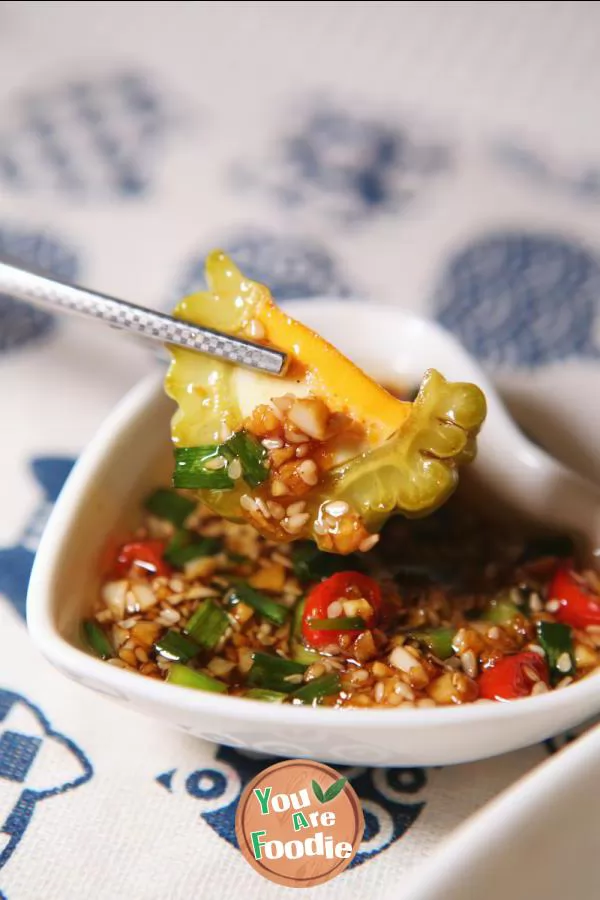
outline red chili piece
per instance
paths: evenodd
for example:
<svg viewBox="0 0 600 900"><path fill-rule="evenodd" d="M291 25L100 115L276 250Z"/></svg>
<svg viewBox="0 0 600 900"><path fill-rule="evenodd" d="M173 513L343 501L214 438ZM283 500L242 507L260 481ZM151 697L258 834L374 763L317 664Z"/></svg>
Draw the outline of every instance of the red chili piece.
<svg viewBox="0 0 600 900"><path fill-rule="evenodd" d="M164 561L163 556L165 546L163 542L159 540L142 541L127 543L122 546L118 555L115 568L115 576L124 577L128 575L133 567L143 570L146 574L155 575L168 575L172 572L170 566Z"/></svg>
<svg viewBox="0 0 600 900"><path fill-rule="evenodd" d="M600 626L600 597L589 588L576 579L570 565L565 565L558 569L550 585L548 596L550 600L556 600L561 604L555 614L556 621L581 629L591 625Z"/></svg>
<svg viewBox="0 0 600 900"><path fill-rule="evenodd" d="M501 658L493 666L483 670L478 680L480 698L499 701L507 701L530 695L533 686L538 679L549 685L549 671L545 660L536 653L531 651L524 651L517 654ZM537 679L531 677L530 671L538 675Z"/></svg>
<svg viewBox="0 0 600 900"><path fill-rule="evenodd" d="M381 591L376 581L360 572L352 571L343 571L335 574L314 587L308 595L306 600L302 625L302 632L305 642L314 648L337 642L341 635L348 635L352 640L362 633L358 630L341 631L311 628L309 623L310 619L328 619L328 607L336 600L341 600L364 598L374 610L373 615L364 621L367 629L374 625L381 607Z"/></svg>

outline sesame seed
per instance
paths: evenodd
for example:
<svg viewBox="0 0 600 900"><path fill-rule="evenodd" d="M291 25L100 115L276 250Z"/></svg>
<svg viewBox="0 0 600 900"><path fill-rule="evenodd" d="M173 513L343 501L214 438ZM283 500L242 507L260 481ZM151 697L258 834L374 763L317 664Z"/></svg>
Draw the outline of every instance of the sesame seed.
<svg viewBox="0 0 600 900"><path fill-rule="evenodd" d="M306 505L305 501L299 501L289 505L286 511L288 516L293 516L297 514L301 513L305 511Z"/></svg>
<svg viewBox="0 0 600 900"><path fill-rule="evenodd" d="M531 611L536 612L540 612L543 608L543 603L538 593L534 592L530 594L529 600L529 604Z"/></svg>
<svg viewBox="0 0 600 900"><path fill-rule="evenodd" d="M360 683L365 681L369 679L369 674L367 670L363 669L357 669L351 673L351 677L353 682Z"/></svg>
<svg viewBox="0 0 600 900"><path fill-rule="evenodd" d="M385 692L385 686L384 682L380 681L375 685L374 692L374 698L377 703L381 703L383 700Z"/></svg>
<svg viewBox="0 0 600 900"><path fill-rule="evenodd" d="M407 649L397 645L390 654L389 659L390 664L407 673L413 668L420 665L417 659L409 653Z"/></svg>
<svg viewBox="0 0 600 900"><path fill-rule="evenodd" d="M291 428L286 424L284 427L285 436L287 441L292 444L300 444L307 443L311 440L307 435L296 428Z"/></svg>
<svg viewBox="0 0 600 900"><path fill-rule="evenodd" d="M546 603L546 611L552 613L557 612L560 608L560 601L556 599L552 599Z"/></svg>
<svg viewBox="0 0 600 900"><path fill-rule="evenodd" d="M288 491L286 486L280 479L274 479L271 485L271 494L274 496L284 496Z"/></svg>
<svg viewBox="0 0 600 900"><path fill-rule="evenodd" d="M561 674L566 674L572 670L572 661L569 653L565 651L566 652L561 653L556 662L556 667Z"/></svg>
<svg viewBox="0 0 600 900"><path fill-rule="evenodd" d="M259 510L265 518L270 518L271 514L269 509L267 505L264 500L260 497L256 497L255 500L256 505Z"/></svg>
<svg viewBox="0 0 600 900"><path fill-rule="evenodd" d="M328 606L327 610L327 614L328 618L336 618L342 615L343 609L342 604L339 600L335 600Z"/></svg>
<svg viewBox="0 0 600 900"><path fill-rule="evenodd" d="M283 448L284 444L282 440L278 438L266 438L262 440L263 447L268 450L273 450Z"/></svg>
<svg viewBox="0 0 600 900"><path fill-rule="evenodd" d="M531 682L537 683L540 679L538 674L531 666L523 665L523 672Z"/></svg>
<svg viewBox="0 0 600 900"><path fill-rule="evenodd" d="M211 459L210 459L205 462L204 467L209 470L218 470L224 468L227 464L227 460L221 456L217 456Z"/></svg>
<svg viewBox="0 0 600 900"><path fill-rule="evenodd" d="M236 480L240 478L242 474L242 468L240 460L236 458L231 461L228 467L227 473L232 480Z"/></svg>
<svg viewBox="0 0 600 900"><path fill-rule="evenodd" d="M339 500L341 501L330 501L325 505L325 509L327 514L336 518L343 516L349 512L349 506L347 502Z"/></svg>
<svg viewBox="0 0 600 900"><path fill-rule="evenodd" d="M267 502L267 506L271 516L278 521L285 517L285 509L282 505L275 501L269 500Z"/></svg>
<svg viewBox="0 0 600 900"><path fill-rule="evenodd" d="M297 470L300 477L307 485L314 486L317 484L319 479L318 471L315 461L306 459L299 465Z"/></svg>
<svg viewBox="0 0 600 900"><path fill-rule="evenodd" d="M249 512L256 512L256 504L253 498L245 494L240 497L240 506L245 510Z"/></svg>
<svg viewBox="0 0 600 900"><path fill-rule="evenodd" d="M282 520L281 524L285 531L291 534L298 533L308 521L310 517L308 513L303 513L299 514L296 514L290 517L287 517Z"/></svg>
<svg viewBox="0 0 600 900"><path fill-rule="evenodd" d="M398 681L394 688L394 692L402 697L406 700L411 701L415 700L415 695L412 689L408 685L401 681Z"/></svg>
<svg viewBox="0 0 600 900"><path fill-rule="evenodd" d="M466 650L461 656L461 662L463 669L469 677L476 678L478 671L478 662L477 658L472 650Z"/></svg>
<svg viewBox="0 0 600 900"><path fill-rule="evenodd" d="M168 607L161 611L160 616L161 619L169 624L174 624L179 621L181 617L178 611L169 607Z"/></svg>
<svg viewBox="0 0 600 900"><path fill-rule="evenodd" d="M291 684L301 684L303 680L303 673L295 673L287 676L284 676L283 680Z"/></svg>
<svg viewBox="0 0 600 900"><path fill-rule="evenodd" d="M370 550L379 542L380 538L379 534L372 534L361 542L358 547L359 551L366 553Z"/></svg>
<svg viewBox="0 0 600 900"><path fill-rule="evenodd" d="M545 659L545 653L543 649L540 645L534 644L527 644L527 650L535 653L541 657Z"/></svg>
<svg viewBox="0 0 600 900"><path fill-rule="evenodd" d="M295 454L297 458L303 458L309 454L310 450L310 446L307 444L299 444L296 449Z"/></svg>

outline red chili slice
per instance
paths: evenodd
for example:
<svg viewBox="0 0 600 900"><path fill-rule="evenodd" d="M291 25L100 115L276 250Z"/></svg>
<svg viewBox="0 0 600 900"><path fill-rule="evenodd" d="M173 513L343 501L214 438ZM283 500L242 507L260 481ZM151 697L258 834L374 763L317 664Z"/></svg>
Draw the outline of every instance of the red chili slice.
<svg viewBox="0 0 600 900"><path fill-rule="evenodd" d="M600 626L600 597L575 578L574 574L570 566L566 565L558 569L550 585L548 596L550 600L556 600L561 604L555 614L556 620L576 628L585 628L592 625Z"/></svg>
<svg viewBox="0 0 600 900"><path fill-rule="evenodd" d="M310 619L328 619L328 607L336 600L340 600L364 598L374 610L373 615L365 620L365 627L370 628L375 623L381 607L381 591L376 581L360 572L352 571L345 571L336 573L313 588L306 598L302 626L302 634L307 644L313 647L318 647L337 642L341 635L348 635L353 639L360 634L360 630L345 630L341 631L311 628Z"/></svg>
<svg viewBox="0 0 600 900"><path fill-rule="evenodd" d="M499 701L507 701L530 695L533 686L539 679L549 685L549 673L546 661L535 652L524 651L517 654L501 658L492 666L483 670L478 680L480 698ZM532 678L529 670L539 677Z"/></svg>
<svg viewBox="0 0 600 900"><path fill-rule="evenodd" d="M127 543L122 546L118 555L115 567L115 575L120 578L128 575L133 567L140 569L151 575L168 575L172 572L170 566L164 561L163 556L165 546L163 542L159 540L142 541Z"/></svg>

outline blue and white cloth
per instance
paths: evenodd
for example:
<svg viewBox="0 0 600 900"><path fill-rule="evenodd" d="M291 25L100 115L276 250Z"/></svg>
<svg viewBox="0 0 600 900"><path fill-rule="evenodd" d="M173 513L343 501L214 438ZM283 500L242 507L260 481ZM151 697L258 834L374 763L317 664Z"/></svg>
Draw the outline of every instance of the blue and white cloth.
<svg viewBox="0 0 600 900"><path fill-rule="evenodd" d="M251 277L268 282L278 298L341 296L401 304L437 318L491 369L520 423L551 451L599 482L600 391L589 389L598 380L600 269L600 128L597 121L600 67L591 34L600 27L600 13L594 4L320 3L309 14L303 3L153 3L39 4L27 2L0 6L0 252L116 295L163 308L202 283L202 257L211 247L223 246ZM0 898L7 900L177 900L220 897L276 898L289 893L252 873L236 848L233 817L242 786L270 761L172 732L68 681L40 658L23 624L26 588L39 537L71 466L104 417L129 387L156 364L151 349L0 297L0 414L4 439L0 447ZM344 875L306 895L349 900L391 894L463 819L555 750L569 736L493 760L442 769L347 770L364 806L366 831L359 854Z"/></svg>

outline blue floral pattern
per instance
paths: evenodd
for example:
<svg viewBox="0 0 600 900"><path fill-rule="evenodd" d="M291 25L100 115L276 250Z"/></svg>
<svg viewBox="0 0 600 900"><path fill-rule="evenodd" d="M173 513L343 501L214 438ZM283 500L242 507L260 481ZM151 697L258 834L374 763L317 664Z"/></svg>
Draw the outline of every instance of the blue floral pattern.
<svg viewBox="0 0 600 900"><path fill-rule="evenodd" d="M78 277L79 267L78 258L74 250L60 241L41 232L19 230L0 226L0 258L8 258L24 265L43 270L52 275L68 281L73 281ZM35 340L41 339L49 335L55 324L54 316L23 302L15 300L11 297L0 294L0 353L15 349Z"/></svg>
<svg viewBox="0 0 600 900"><path fill-rule="evenodd" d="M411 129L381 120L362 116L336 107L322 105L310 111L291 132L280 139L273 158L261 166L259 172L238 167L241 179L260 186L287 208L310 205L348 223L369 219L382 212L399 212L415 199L423 186L430 178L446 170L450 164L450 152L446 146L414 137Z"/></svg>
<svg viewBox="0 0 600 900"><path fill-rule="evenodd" d="M244 273L251 279L268 285L275 298L279 301L297 298L328 295L334 297L345 296L350 293L350 288L335 259L326 247L315 240L297 236L276 234L267 230L254 229L235 232L214 243L213 247L219 247L228 253ZM176 299L206 287L204 276L204 261L208 248L203 248L184 267L182 276L177 286Z"/></svg>
<svg viewBox="0 0 600 900"><path fill-rule="evenodd" d="M69 738L54 729L42 711L24 696L0 688L0 870L7 863L21 842L40 802L79 787L89 781L93 775L93 768L85 753Z"/></svg>
<svg viewBox="0 0 600 900"><path fill-rule="evenodd" d="M442 275L434 301L435 313L440 323L456 334L469 351L486 362L499 365L538 366L575 356L598 357L594 331L600 294L600 263L590 250L576 242L560 235L515 232L490 234L473 242L452 258Z"/></svg>
<svg viewBox="0 0 600 900"><path fill-rule="evenodd" d="M109 196L130 199L146 194L153 182L155 171L174 122L166 98L153 81L137 71L125 71L94 79L82 77L22 95L17 99L15 123L0 130L0 182L15 191L22 192L45 188L80 197Z"/></svg>
<svg viewBox="0 0 600 900"><path fill-rule="evenodd" d="M573 198L600 203L600 164L566 166L562 167L534 150L521 144L509 142L498 142L491 148L491 156L497 164L534 184L546 189L550 189Z"/></svg>
<svg viewBox="0 0 600 900"><path fill-rule="evenodd" d="M76 460L66 457L37 457L32 460L30 465L34 477L42 493L39 503L32 513L22 533L14 546L0 548L0 591L9 601L21 617L25 618L26 597L30 574L40 538L52 508L73 465Z"/></svg>

